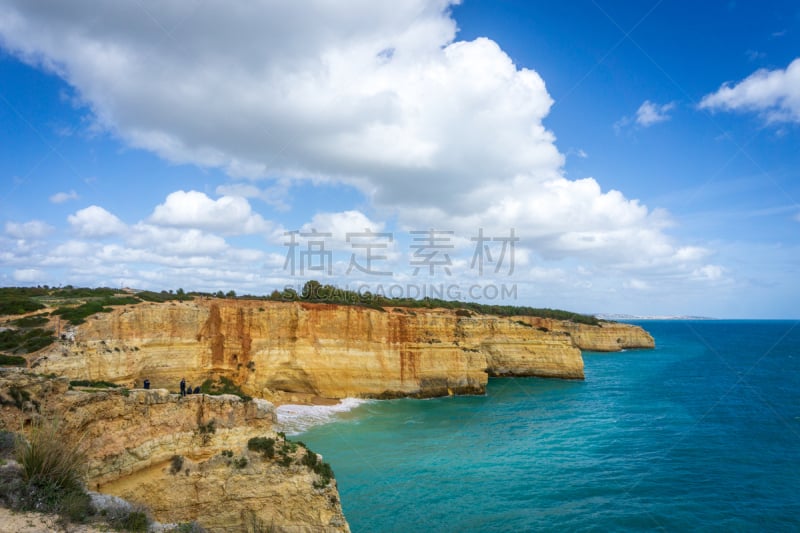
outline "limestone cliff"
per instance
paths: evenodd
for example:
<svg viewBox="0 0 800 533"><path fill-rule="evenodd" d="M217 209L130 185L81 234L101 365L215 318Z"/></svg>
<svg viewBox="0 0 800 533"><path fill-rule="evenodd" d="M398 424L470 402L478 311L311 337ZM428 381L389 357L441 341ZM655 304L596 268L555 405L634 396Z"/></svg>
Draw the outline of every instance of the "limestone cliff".
<svg viewBox="0 0 800 533"><path fill-rule="evenodd" d="M199 299L190 302L131 305L93 316L82 326L64 330L61 341L44 351L34 363L37 371L65 375L75 379L107 380L128 384L148 378L154 386L175 390L182 376L196 386L209 377L223 375L230 378L254 396L269 398L278 391L338 398L349 396L384 397L407 396L427 397L458 393L483 393L489 375L535 376L583 379L583 362L579 349L611 351L632 347L653 347L653 339L639 327L605 322L599 327L533 317L503 317L475 314L462 310L389 308L382 311L365 307L251 300Z"/></svg>
<svg viewBox="0 0 800 533"><path fill-rule="evenodd" d="M341 532L350 531L342 513L335 481L321 488L314 487L319 477L297 461L297 456L287 467L264 459L247 449L247 439L257 436L276 436L273 426L275 419L274 406L263 400L243 401L234 396L193 395L182 398L165 390L100 391L86 392L69 390L66 378L52 379L16 371L1 371L0 377L0 425L9 430L22 430L41 413L62 420L62 433L66 441L81 441L88 457L88 485L90 489L118 496L146 505L160 522L197 521L213 532L242 531L246 524L258 523L276 530Z"/></svg>
<svg viewBox="0 0 800 533"><path fill-rule="evenodd" d="M582 350L588 351L611 352L634 348L654 348L655 344L653 337L641 327L628 324L602 321L597 326L543 318L521 316L516 319L536 327L558 332L568 333L577 347Z"/></svg>
<svg viewBox="0 0 800 533"><path fill-rule="evenodd" d="M560 331L541 331L520 320L444 309L374 309L352 306L249 300L198 299L190 302L128 306L91 317L87 322L71 331L34 363L38 371L68 376L74 379L102 379L127 384L148 377L154 386L175 389L182 375L195 386L211 375L226 375L254 396L268 398L275 390L311 394L332 398L351 396L385 397L404 396L428 397L456 393L483 393L489 375L505 375L583 378L583 362L579 351L568 334Z"/></svg>

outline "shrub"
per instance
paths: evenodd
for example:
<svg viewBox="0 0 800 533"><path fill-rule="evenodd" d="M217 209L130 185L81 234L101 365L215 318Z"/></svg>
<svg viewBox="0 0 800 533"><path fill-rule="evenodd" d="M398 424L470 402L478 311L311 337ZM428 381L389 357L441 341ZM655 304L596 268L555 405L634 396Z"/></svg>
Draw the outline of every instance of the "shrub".
<svg viewBox="0 0 800 533"><path fill-rule="evenodd" d="M212 435L216 432L215 422L213 419L205 423L198 423L196 434L200 436L203 445L207 445L210 441Z"/></svg>
<svg viewBox="0 0 800 533"><path fill-rule="evenodd" d="M233 465L238 469L242 469L246 467L248 463L248 459L243 456L233 461Z"/></svg>
<svg viewBox="0 0 800 533"><path fill-rule="evenodd" d="M313 486L318 489L323 488L329 484L334 475L332 469L328 463L320 460L317 454L306 448L306 453L301 461L301 464L305 465L312 471L319 475L319 479L313 483Z"/></svg>
<svg viewBox="0 0 800 533"><path fill-rule="evenodd" d="M64 446L63 437L60 431L60 423L56 421L40 421L33 424L27 440L18 439L16 447L16 458L22 468L24 480L30 484L52 485L61 489L80 487L86 464L86 457L80 445Z"/></svg>
<svg viewBox="0 0 800 533"><path fill-rule="evenodd" d="M144 508L137 507L131 508L117 508L110 512L107 516L109 524L116 529L121 531L139 533L147 532L149 527L149 518Z"/></svg>
<svg viewBox="0 0 800 533"><path fill-rule="evenodd" d="M326 487L334 477L334 473L328 462L318 462L314 470L319 476L319 480L313 483L314 488L320 489Z"/></svg>
<svg viewBox="0 0 800 533"><path fill-rule="evenodd" d="M170 474L175 475L182 470L183 466L184 460L183 456L179 455L173 455L170 461L170 471L169 469Z"/></svg>
<svg viewBox="0 0 800 533"><path fill-rule="evenodd" d="M24 357L20 356L12 356L0 354L0 366L27 366L27 361Z"/></svg>
<svg viewBox="0 0 800 533"><path fill-rule="evenodd" d="M51 331L39 328L27 330L9 330L0 331L0 350L14 352L29 353L37 351L53 343L55 339Z"/></svg>
<svg viewBox="0 0 800 533"><path fill-rule="evenodd" d="M59 422L55 420L39 420L32 426L27 440L20 437L15 444L15 457L21 468L23 485L18 504L21 509L59 513L64 520L82 521L92 513L90 500L84 489L82 482L86 465L86 458L80 441L76 443L65 443Z"/></svg>
<svg viewBox="0 0 800 533"><path fill-rule="evenodd" d="M27 297L7 296L2 294L3 297L0 301L0 316L5 315L12 315L23 314L31 311L35 311L44 308L44 306L33 300Z"/></svg>
<svg viewBox="0 0 800 533"><path fill-rule="evenodd" d="M248 440L248 450L259 452L266 458L273 458L275 453L275 439L264 437L255 437Z"/></svg>
<svg viewBox="0 0 800 533"><path fill-rule="evenodd" d="M146 532L148 529L148 518L145 512L141 511L131 511L120 525L125 531L136 532Z"/></svg>
<svg viewBox="0 0 800 533"><path fill-rule="evenodd" d="M62 307L57 309L52 313L60 316L65 320L74 325L79 325L84 323L86 318L94 314L102 312L111 312L111 309L105 307L99 302L88 302L75 307Z"/></svg>
<svg viewBox="0 0 800 533"><path fill-rule="evenodd" d="M119 385L110 382L99 380L70 380L70 386L88 387L91 388L118 388Z"/></svg>
<svg viewBox="0 0 800 533"><path fill-rule="evenodd" d="M244 393L238 385L228 378L224 376L220 376L217 381L206 379L200 386L202 393L212 395L232 394L238 396L245 401L249 401L253 398Z"/></svg>
<svg viewBox="0 0 800 533"><path fill-rule="evenodd" d="M60 499L57 510L58 514L63 518L73 522L83 522L95 513L92 506L90 496L82 490L72 490L64 493Z"/></svg>
<svg viewBox="0 0 800 533"><path fill-rule="evenodd" d="M301 462L302 464L307 466L313 470L316 466L318 462L318 458L317 454L307 449L306 453Z"/></svg>
<svg viewBox="0 0 800 533"><path fill-rule="evenodd" d="M9 459L15 456L14 454L17 437L12 431L0 430L0 459Z"/></svg>
<svg viewBox="0 0 800 533"><path fill-rule="evenodd" d="M10 404L21 410L24 408L26 403L30 401L31 397L29 391L16 385L11 385L8 390L8 394L11 398L10 402L1 398L0 399L0 404Z"/></svg>
<svg viewBox="0 0 800 533"><path fill-rule="evenodd" d="M39 327L44 325L48 323L48 318L42 314L38 315L20 318L15 320L11 321L11 324L21 328L30 328Z"/></svg>

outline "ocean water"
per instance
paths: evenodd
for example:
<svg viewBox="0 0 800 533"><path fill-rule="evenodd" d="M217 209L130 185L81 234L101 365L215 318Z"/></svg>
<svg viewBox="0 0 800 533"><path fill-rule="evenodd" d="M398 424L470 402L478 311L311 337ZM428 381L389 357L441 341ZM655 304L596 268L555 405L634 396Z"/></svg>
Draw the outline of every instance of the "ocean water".
<svg viewBox="0 0 800 533"><path fill-rule="evenodd" d="M692 531L800 531L800 321L649 321L640 323L654 335L658 348L610 354L585 352L585 382L527 378L491 379L486 396L354 403L310 421L314 425L296 437L324 455L334 468L345 513L354 532L610 531L639 530Z"/></svg>

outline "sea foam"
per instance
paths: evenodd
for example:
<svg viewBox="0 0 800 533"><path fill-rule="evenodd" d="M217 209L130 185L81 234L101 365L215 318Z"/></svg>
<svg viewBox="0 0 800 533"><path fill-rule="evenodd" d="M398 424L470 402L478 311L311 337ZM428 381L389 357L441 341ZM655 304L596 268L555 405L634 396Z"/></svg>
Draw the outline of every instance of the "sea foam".
<svg viewBox="0 0 800 533"><path fill-rule="evenodd" d="M354 398L346 398L334 405L294 405L290 404L277 407L278 423L279 429L288 435L295 435L303 432L312 427L332 422L342 414L350 411L363 404L370 402L369 400Z"/></svg>

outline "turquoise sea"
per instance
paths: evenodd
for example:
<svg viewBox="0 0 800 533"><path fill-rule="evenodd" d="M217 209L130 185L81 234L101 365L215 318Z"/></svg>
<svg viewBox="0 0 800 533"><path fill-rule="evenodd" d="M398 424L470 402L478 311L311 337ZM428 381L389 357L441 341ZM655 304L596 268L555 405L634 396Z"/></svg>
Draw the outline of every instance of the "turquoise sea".
<svg viewBox="0 0 800 533"><path fill-rule="evenodd" d="M315 426L298 436L334 466L344 510L353 532L481 532L557 530L574 531L664 530L669 531L800 531L800 321L642 321L641 325L654 335L658 348L609 354L585 352L586 380L582 382L527 378L491 379L486 396L368 402L335 416L332 423Z"/></svg>

